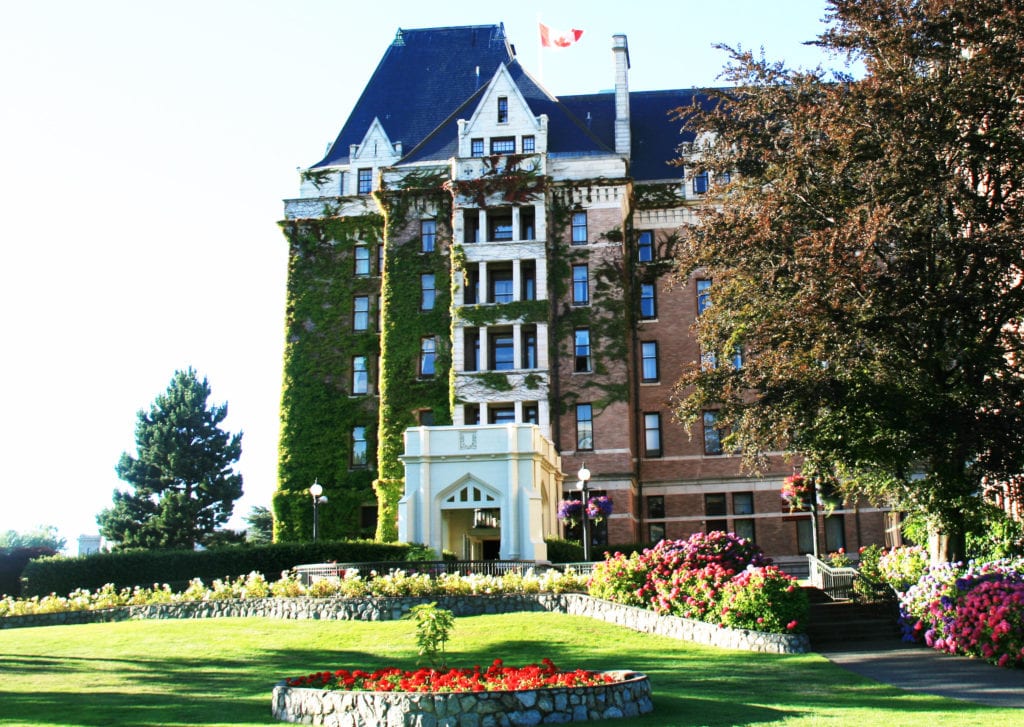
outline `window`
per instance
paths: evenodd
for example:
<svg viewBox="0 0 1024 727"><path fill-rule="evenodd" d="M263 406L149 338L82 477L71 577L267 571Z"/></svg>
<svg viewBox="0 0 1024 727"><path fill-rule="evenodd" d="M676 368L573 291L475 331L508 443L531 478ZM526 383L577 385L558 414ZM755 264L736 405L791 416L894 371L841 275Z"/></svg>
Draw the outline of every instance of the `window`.
<svg viewBox="0 0 1024 727"><path fill-rule="evenodd" d="M489 213L488 218L489 233L488 239L492 241L511 241L513 238L513 232L512 215L510 210L506 209Z"/></svg>
<svg viewBox="0 0 1024 727"><path fill-rule="evenodd" d="M481 138L471 139L471 157L484 157L484 140Z"/></svg>
<svg viewBox="0 0 1024 727"><path fill-rule="evenodd" d="M523 417L524 423L533 424L539 424L539 406L536 404L532 404L524 403L523 408Z"/></svg>
<svg viewBox="0 0 1024 727"><path fill-rule="evenodd" d="M370 273L370 259L368 246L363 245L356 245L354 248L354 274L357 276L368 276Z"/></svg>
<svg viewBox="0 0 1024 727"><path fill-rule="evenodd" d="M641 342L642 382L656 382L659 380L658 359L658 346L657 342Z"/></svg>
<svg viewBox="0 0 1024 727"><path fill-rule="evenodd" d="M726 497L725 493L707 493L705 499L706 532L719 531L726 531L728 528L727 521L724 519L727 513Z"/></svg>
<svg viewBox="0 0 1024 727"><path fill-rule="evenodd" d="M425 409L418 412L418 422L420 426L433 426L435 421L433 409Z"/></svg>
<svg viewBox="0 0 1024 727"><path fill-rule="evenodd" d="M513 301L513 272L510 268L500 269L489 269L488 273L490 292L490 302L497 303L509 303Z"/></svg>
<svg viewBox="0 0 1024 727"><path fill-rule="evenodd" d="M480 422L480 409L478 405L467 405L463 407L464 417L464 423L467 425L478 425Z"/></svg>
<svg viewBox="0 0 1024 727"><path fill-rule="evenodd" d="M705 194L708 190L708 172L702 172L702 173L694 175L692 185L694 194Z"/></svg>
<svg viewBox="0 0 1024 727"><path fill-rule="evenodd" d="M591 404L576 404L576 410L577 450L593 450L593 430L592 409Z"/></svg>
<svg viewBox="0 0 1024 727"><path fill-rule="evenodd" d="M650 457L660 457L662 453L660 413L644 413L645 456Z"/></svg>
<svg viewBox="0 0 1024 727"><path fill-rule="evenodd" d="M464 305L476 304L479 300L479 270L475 267L466 272L464 280Z"/></svg>
<svg viewBox="0 0 1024 727"><path fill-rule="evenodd" d="M496 137L491 140L491 155L514 154L515 152L516 146L514 137Z"/></svg>
<svg viewBox="0 0 1024 727"><path fill-rule="evenodd" d="M711 304L710 290L712 281L709 279L700 279L696 281L697 301L697 311L698 315L702 314Z"/></svg>
<svg viewBox="0 0 1024 727"><path fill-rule="evenodd" d="M464 338L464 370L470 372L479 370L480 362L480 336L478 330L465 329Z"/></svg>
<svg viewBox="0 0 1024 727"><path fill-rule="evenodd" d="M520 207L520 240L535 240L535 221L536 215L535 208L530 205L525 207Z"/></svg>
<svg viewBox="0 0 1024 727"><path fill-rule="evenodd" d="M640 290L640 317L643 319L655 319L657 316L655 292L655 283L641 283Z"/></svg>
<svg viewBox="0 0 1024 727"><path fill-rule="evenodd" d="M651 519L659 519L665 517L665 509L664 496L647 496L647 517Z"/></svg>
<svg viewBox="0 0 1024 727"><path fill-rule="evenodd" d="M578 373L591 372L591 355L589 329L587 328L575 329L574 340L574 371Z"/></svg>
<svg viewBox="0 0 1024 727"><path fill-rule="evenodd" d="M536 264L532 261L523 261L521 264L521 300L536 300Z"/></svg>
<svg viewBox="0 0 1024 727"><path fill-rule="evenodd" d="M572 244L577 245L586 244L588 240L587 219L587 212L574 212L572 216Z"/></svg>
<svg viewBox="0 0 1024 727"><path fill-rule="evenodd" d="M844 520L843 515L831 515L824 518L825 540L825 545L826 551L830 553L835 552L842 548L845 550L845 543Z"/></svg>
<svg viewBox="0 0 1024 727"><path fill-rule="evenodd" d="M732 532L736 535L747 539L751 541L755 541L755 521L751 518L733 519L733 525Z"/></svg>
<svg viewBox="0 0 1024 727"><path fill-rule="evenodd" d="M372 190L372 169L364 168L357 171L357 193L360 195L364 195L369 194Z"/></svg>
<svg viewBox="0 0 1024 727"><path fill-rule="evenodd" d="M653 260L653 231L640 231L638 238L638 262L649 262Z"/></svg>
<svg viewBox="0 0 1024 727"><path fill-rule="evenodd" d="M421 339L421 347L419 373L421 377L431 377L435 375L436 353L436 339L433 337L425 337Z"/></svg>
<svg viewBox="0 0 1024 727"><path fill-rule="evenodd" d="M435 274L421 274L421 310L426 311L433 310L436 297L435 278Z"/></svg>
<svg viewBox="0 0 1024 727"><path fill-rule="evenodd" d="M657 543L665 539L665 525L661 523L652 523L648 525L648 543Z"/></svg>
<svg viewBox="0 0 1024 727"><path fill-rule="evenodd" d="M436 242L436 220L421 220L421 250L424 252L430 252L434 251Z"/></svg>
<svg viewBox="0 0 1024 727"><path fill-rule="evenodd" d="M572 265L573 281L573 288L572 301L573 305L585 305L589 304L589 277L587 265Z"/></svg>
<svg viewBox="0 0 1024 727"><path fill-rule="evenodd" d="M507 123L509 119L508 112L508 98L503 96L497 98L497 123Z"/></svg>
<svg viewBox="0 0 1024 727"><path fill-rule="evenodd" d="M352 358L352 394L367 394L368 385L367 356L356 356Z"/></svg>
<svg viewBox="0 0 1024 727"><path fill-rule="evenodd" d="M535 152L535 137L531 135L522 137L522 152L525 154L530 154Z"/></svg>
<svg viewBox="0 0 1024 727"><path fill-rule="evenodd" d="M713 411L704 411L703 416L704 442L704 452L708 455L717 455L722 454L721 430L717 427L717 412Z"/></svg>
<svg viewBox="0 0 1024 727"><path fill-rule="evenodd" d="M813 553L813 534L811 519L807 518L796 521L797 540L798 554L806 554Z"/></svg>
<svg viewBox="0 0 1024 727"><path fill-rule="evenodd" d="M464 230L463 241L468 244L472 243L476 243L480 241L480 232L479 215L476 210L466 210L464 217Z"/></svg>
<svg viewBox="0 0 1024 727"><path fill-rule="evenodd" d="M723 186L729 184L731 181L731 173L728 171L726 171L721 173L716 176L716 183Z"/></svg>
<svg viewBox="0 0 1024 727"><path fill-rule="evenodd" d="M748 492L746 493L733 493L733 511L734 515L750 515L754 513L754 508L753 493Z"/></svg>
<svg viewBox="0 0 1024 727"><path fill-rule="evenodd" d="M492 406L488 408L488 416L490 424L506 424L515 423L515 412L514 407L504 406Z"/></svg>
<svg viewBox="0 0 1024 727"><path fill-rule="evenodd" d="M738 370L743 367L743 353L741 347L737 346L734 351L733 355L731 358L731 362L734 369Z"/></svg>
<svg viewBox="0 0 1024 727"><path fill-rule="evenodd" d="M367 465L367 451L366 426L354 426L352 430L350 461L350 467L355 468L365 468Z"/></svg>
<svg viewBox="0 0 1024 727"><path fill-rule="evenodd" d="M377 253L378 275L382 274L384 269L385 251L385 246L382 244L377 247L378 255Z"/></svg>
<svg viewBox="0 0 1024 727"><path fill-rule="evenodd" d="M372 536L376 529L377 525L378 507L375 505L363 505L360 509L360 528L362 532Z"/></svg>
<svg viewBox="0 0 1024 727"><path fill-rule="evenodd" d="M537 368L537 335L535 329L524 329L522 332L522 368L529 369Z"/></svg>
<svg viewBox="0 0 1024 727"><path fill-rule="evenodd" d="M503 370L510 370L515 368L514 349L514 340L512 331L502 331L500 332L492 332L488 337L490 352L490 363L491 369L496 371Z"/></svg>
<svg viewBox="0 0 1024 727"><path fill-rule="evenodd" d="M369 314L369 296L355 296L353 299L353 330L358 331L366 331L368 328Z"/></svg>

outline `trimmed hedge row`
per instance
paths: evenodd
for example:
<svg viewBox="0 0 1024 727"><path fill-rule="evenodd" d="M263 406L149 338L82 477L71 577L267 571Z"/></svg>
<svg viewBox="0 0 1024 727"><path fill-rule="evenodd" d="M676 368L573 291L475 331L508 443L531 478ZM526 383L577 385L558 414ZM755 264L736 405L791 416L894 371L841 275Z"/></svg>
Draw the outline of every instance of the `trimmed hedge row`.
<svg viewBox="0 0 1024 727"><path fill-rule="evenodd" d="M184 589L190 580L197 577L208 583L214 579L233 578L257 571L274 580L282 571L301 564L338 561L349 562L403 561L418 558L423 547L401 543L380 543L372 541L322 541L315 543L282 543L253 546L236 546L202 551L180 550L149 550L103 553L71 558L58 557L44 558L30 561L23 571L24 582L21 591L22 597L43 596L52 593L67 594L77 589L95 590L108 583L120 588L168 583L174 591Z"/></svg>
<svg viewBox="0 0 1024 727"><path fill-rule="evenodd" d="M48 547L16 547L0 551L0 596L6 595L13 597L21 596L21 576L27 564L34 558L57 555L57 551Z"/></svg>

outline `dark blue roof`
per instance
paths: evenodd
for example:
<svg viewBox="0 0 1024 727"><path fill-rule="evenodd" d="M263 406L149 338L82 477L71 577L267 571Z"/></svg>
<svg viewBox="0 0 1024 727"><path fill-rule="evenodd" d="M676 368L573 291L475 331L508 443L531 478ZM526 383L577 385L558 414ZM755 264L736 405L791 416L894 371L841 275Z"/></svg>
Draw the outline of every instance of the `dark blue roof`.
<svg viewBox="0 0 1024 727"><path fill-rule="evenodd" d="M361 143L374 118L378 118L392 142L401 142L406 150L418 145L482 84L490 80L500 64L514 61L514 51L507 41L503 25L496 25L404 30L400 29L371 78L326 157L313 167L347 162L351 145Z"/></svg>

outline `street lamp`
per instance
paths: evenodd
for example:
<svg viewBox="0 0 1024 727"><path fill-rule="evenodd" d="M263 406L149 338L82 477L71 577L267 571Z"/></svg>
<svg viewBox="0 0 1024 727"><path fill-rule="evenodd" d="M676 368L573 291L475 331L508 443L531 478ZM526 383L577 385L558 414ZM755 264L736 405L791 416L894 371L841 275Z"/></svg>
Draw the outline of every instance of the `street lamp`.
<svg viewBox="0 0 1024 727"><path fill-rule="evenodd" d="M309 487L309 492L312 496L313 510L313 541L316 542L318 537L318 509L319 505L327 502L328 498L323 495L323 488L315 478L314 484Z"/></svg>
<svg viewBox="0 0 1024 727"><path fill-rule="evenodd" d="M587 509L588 507L588 483L592 473L586 468L585 462L577 473L578 479L577 486L581 493L582 498L581 511L583 548L584 561L591 561L590 550L590 543L589 520Z"/></svg>

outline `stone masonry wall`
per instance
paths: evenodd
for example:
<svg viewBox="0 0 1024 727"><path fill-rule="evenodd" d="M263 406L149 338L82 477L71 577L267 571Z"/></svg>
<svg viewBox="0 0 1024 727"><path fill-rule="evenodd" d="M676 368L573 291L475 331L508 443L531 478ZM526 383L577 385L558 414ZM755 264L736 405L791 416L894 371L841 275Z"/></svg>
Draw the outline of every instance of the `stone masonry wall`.
<svg viewBox="0 0 1024 727"><path fill-rule="evenodd" d="M144 619L182 619L236 617L258 617L301 620L351 620L380 621L401 619L414 605L433 602L457 616L466 616L531 611L556 612L586 617L638 631L723 648L768 653L805 653L811 650L807 635L772 634L748 630L732 629L674 616L661 616L650 610L613 603L577 593L540 593L485 596L448 596L381 598L282 598L213 600L143 606L130 606L112 609L8 617L0 619L0 629L9 628Z"/></svg>

